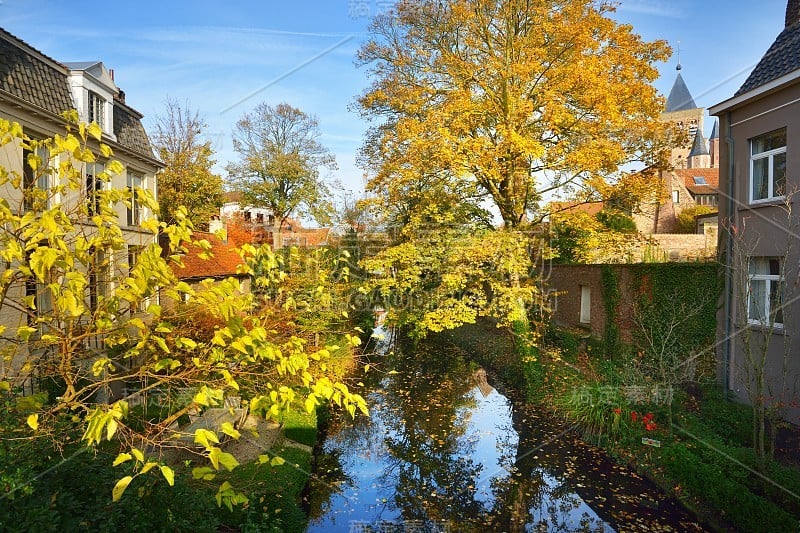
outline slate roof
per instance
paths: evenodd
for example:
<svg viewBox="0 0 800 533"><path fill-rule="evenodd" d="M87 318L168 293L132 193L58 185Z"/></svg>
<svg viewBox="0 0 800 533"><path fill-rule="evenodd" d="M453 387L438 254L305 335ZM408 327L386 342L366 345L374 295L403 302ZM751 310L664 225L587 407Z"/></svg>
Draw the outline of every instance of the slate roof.
<svg viewBox="0 0 800 533"><path fill-rule="evenodd" d="M696 168L692 169L676 169L671 171L682 180L687 190L693 195L700 194L714 194L718 192L719 184L719 168ZM705 179L706 185L699 185L694 182L694 177L700 177Z"/></svg>
<svg viewBox="0 0 800 533"><path fill-rule="evenodd" d="M0 92L6 92L24 101L32 107L43 109L56 115L75 108L69 78L70 69L79 70L86 70L101 63L97 61L60 63L35 49L20 39L0 28ZM122 102L115 98L113 128L119 145L136 153L152 159L153 153L150 142L141 121L142 115Z"/></svg>
<svg viewBox="0 0 800 533"><path fill-rule="evenodd" d="M718 120L715 120L710 137L708 138L711 139L717 139L719 138L718 127Z"/></svg>
<svg viewBox="0 0 800 533"><path fill-rule="evenodd" d="M0 90L8 93L27 102L32 105L54 114L60 114L75 107L69 86L67 69L61 64L39 52L4 30L0 29Z"/></svg>
<svg viewBox="0 0 800 533"><path fill-rule="evenodd" d="M676 79L667 99L666 108L666 112L671 112L694 109L698 108L693 99L679 71L676 78Z"/></svg>
<svg viewBox="0 0 800 533"><path fill-rule="evenodd" d="M734 97L746 93L796 70L800 69L800 23L783 29L744 83L735 94Z"/></svg>
<svg viewBox="0 0 800 533"><path fill-rule="evenodd" d="M113 125L114 133L117 137L117 142L121 145L133 151L147 156L153 158L153 153L149 139L143 126L140 120L141 116L139 113L125 105L115 101L114 104Z"/></svg>
<svg viewBox="0 0 800 533"><path fill-rule="evenodd" d="M708 149L706 145L706 142L702 134L702 132L699 127L696 131L695 136L691 150L688 156L690 157L702 155L709 155Z"/></svg>
<svg viewBox="0 0 800 533"><path fill-rule="evenodd" d="M182 256L183 267L175 264L171 265L172 270L180 280L196 280L210 278L217 279L231 277L242 277L246 275L236 273L238 266L244 263L232 244L224 242L215 235L211 233L194 231L194 238L198 240L205 239L211 244L211 253L213 257L207 260L200 258L201 249L195 245L188 246L187 253Z"/></svg>

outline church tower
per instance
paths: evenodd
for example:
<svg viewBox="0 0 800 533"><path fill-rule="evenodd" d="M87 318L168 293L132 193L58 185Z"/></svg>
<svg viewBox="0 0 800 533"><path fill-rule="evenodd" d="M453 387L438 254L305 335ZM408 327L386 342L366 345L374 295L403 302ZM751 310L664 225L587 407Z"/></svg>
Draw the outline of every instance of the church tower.
<svg viewBox="0 0 800 533"><path fill-rule="evenodd" d="M719 142L718 125L718 121L715 120L709 140L710 166L712 168L719 168Z"/></svg>
<svg viewBox="0 0 800 533"><path fill-rule="evenodd" d="M695 169L700 168L710 168L711 164L711 158L701 129L697 129L695 135L691 150L688 155L687 168L691 168Z"/></svg>
<svg viewBox="0 0 800 533"><path fill-rule="evenodd" d="M673 122L686 131L688 136L685 146L677 147L672 149L670 161L674 168L689 168L689 156L695 144L695 139L699 131L702 138L703 127L704 109L697 106L682 77L680 62L676 68L678 74L667 99L665 112L660 116L661 120ZM705 155L709 155L707 149Z"/></svg>

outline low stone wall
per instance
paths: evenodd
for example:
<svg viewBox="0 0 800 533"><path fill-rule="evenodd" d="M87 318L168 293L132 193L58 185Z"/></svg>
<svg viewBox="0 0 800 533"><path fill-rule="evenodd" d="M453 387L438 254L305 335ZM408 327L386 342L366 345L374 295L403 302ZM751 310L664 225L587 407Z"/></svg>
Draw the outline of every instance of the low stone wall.
<svg viewBox="0 0 800 533"><path fill-rule="evenodd" d="M668 261L685 261L713 259L716 255L717 251L717 236L716 232L709 232L702 234L653 234L649 236L657 245L660 250L665 255L664 259Z"/></svg>

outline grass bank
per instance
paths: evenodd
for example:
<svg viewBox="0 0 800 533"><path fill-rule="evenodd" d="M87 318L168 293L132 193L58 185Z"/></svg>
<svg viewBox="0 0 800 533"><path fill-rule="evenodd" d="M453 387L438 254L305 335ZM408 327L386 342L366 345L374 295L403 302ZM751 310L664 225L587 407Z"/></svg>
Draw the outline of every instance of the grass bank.
<svg viewBox="0 0 800 533"><path fill-rule="evenodd" d="M669 494L673 494L713 529L749 532L797 530L800 514L800 472L796 467L771 460L764 466L759 467L750 442L751 412L749 407L725 399L719 387L712 382L658 391L654 388L626 386L625 357L615 361L608 360L601 344L563 331L551 331L536 363L544 370L541 383L529 382L529 395L540 399L555 412L569 421L579 423L585 432L584 436L659 484Z"/></svg>

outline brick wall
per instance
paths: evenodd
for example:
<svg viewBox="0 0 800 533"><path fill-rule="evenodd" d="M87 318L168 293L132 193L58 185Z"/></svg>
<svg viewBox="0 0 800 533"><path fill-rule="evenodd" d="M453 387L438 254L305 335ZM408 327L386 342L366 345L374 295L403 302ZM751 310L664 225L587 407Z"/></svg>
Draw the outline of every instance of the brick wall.
<svg viewBox="0 0 800 533"><path fill-rule="evenodd" d="M553 320L556 325L575 330L582 330L596 339L603 339L606 325L606 312L602 289L602 265L552 265L546 284L551 295L550 299L553 312ZM622 342L632 343L632 332L634 327L632 302L635 277L633 271L635 264L607 265L614 270L618 280L620 291L620 299L617 309L617 321ZM581 286L589 287L590 301L590 315L588 323L581 323Z"/></svg>

